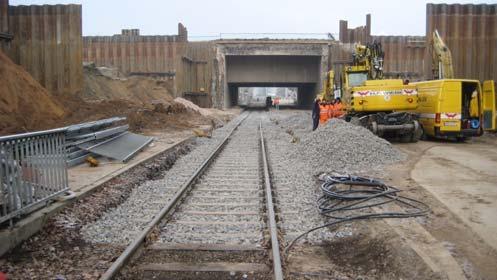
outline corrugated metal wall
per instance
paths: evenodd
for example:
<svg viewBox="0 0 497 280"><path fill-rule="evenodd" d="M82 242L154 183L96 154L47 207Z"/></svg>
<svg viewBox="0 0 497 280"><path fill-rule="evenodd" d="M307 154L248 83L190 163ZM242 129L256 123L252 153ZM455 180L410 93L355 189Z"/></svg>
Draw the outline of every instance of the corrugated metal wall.
<svg viewBox="0 0 497 280"><path fill-rule="evenodd" d="M455 76L458 78L469 78L482 80L487 79L497 79L497 4L488 5L484 4L475 5L471 4L453 4L449 5L445 4L427 4L426 9L426 34L429 40L433 31L437 29L445 42L452 52ZM429 62L426 68L427 73L431 73L431 56L428 52L426 58Z"/></svg>
<svg viewBox="0 0 497 280"><path fill-rule="evenodd" d="M179 82L178 88L183 90L181 92L200 92L202 88L206 91L211 91L211 89L213 78L213 64L216 53L215 44L211 42L189 42L187 46L186 53L182 59L182 63L183 75L181 83Z"/></svg>
<svg viewBox="0 0 497 280"><path fill-rule="evenodd" d="M373 36L373 38L381 42L385 53L385 61L384 68L385 76L389 78L396 78L409 79L411 82L423 79L425 47L424 37L420 36ZM343 65L348 65L352 64L352 54L355 47L355 43L350 43L332 42L330 46L330 64L335 72L336 81L337 83Z"/></svg>
<svg viewBox="0 0 497 280"><path fill-rule="evenodd" d="M383 48L385 52L385 60L384 69L386 77L395 78L400 77L412 80L420 80L424 75L425 67L424 62L426 45L424 36L377 36L371 35L371 16L366 14L366 22L365 26L360 26L349 30L347 21L340 20L340 43L335 44L330 48L332 60L331 62L336 73L341 72L340 67L337 67L338 64L351 63L351 57L354 50L354 43L360 43L365 44L376 40L382 43Z"/></svg>
<svg viewBox="0 0 497 280"><path fill-rule="evenodd" d="M29 6L9 6L9 32L15 36L9 44L3 44L2 49L14 62L20 65L27 71L48 90L54 93L75 93L82 89L83 85L82 60L82 16L81 5L33 5Z"/></svg>
<svg viewBox="0 0 497 280"><path fill-rule="evenodd" d="M93 62L98 66L110 66L119 68L123 72L127 74L134 72L143 73L152 72L168 72L173 71L178 67L176 59L177 54L184 53L186 46L186 42L179 42L176 36L131 36L115 35L113 36L87 36L83 37L83 61L88 62Z"/></svg>
<svg viewBox="0 0 497 280"><path fill-rule="evenodd" d="M360 42L364 44L370 41L371 31L371 15L367 13L366 18L366 25L357 27L353 29L348 29L348 22L345 20L340 20L339 25L339 38L340 42L345 43L355 43Z"/></svg>
<svg viewBox="0 0 497 280"><path fill-rule="evenodd" d="M9 29L8 24L8 12L9 0L0 0L0 32L7 33L8 33Z"/></svg>
<svg viewBox="0 0 497 280"><path fill-rule="evenodd" d="M162 36L149 36L133 35L128 32L124 32L130 35L99 36L83 36L83 62L93 62L97 66L103 66L116 67L125 74L134 73L174 73L174 87L175 95L180 96L186 92L199 92L202 87L208 93L211 89L213 62L215 55L214 42L187 42L187 29L180 23L178 29L178 35Z"/></svg>
<svg viewBox="0 0 497 280"><path fill-rule="evenodd" d="M385 77L394 78L401 77L399 78L408 79L412 81L423 79L425 66L424 67L425 45L425 36L372 36L372 40L376 40L380 42L385 53L384 64Z"/></svg>

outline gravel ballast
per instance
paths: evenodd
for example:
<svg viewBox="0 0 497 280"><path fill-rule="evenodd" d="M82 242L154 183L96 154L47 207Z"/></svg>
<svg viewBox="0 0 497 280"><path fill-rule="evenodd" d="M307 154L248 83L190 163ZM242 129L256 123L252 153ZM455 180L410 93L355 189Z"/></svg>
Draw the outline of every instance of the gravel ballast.
<svg viewBox="0 0 497 280"><path fill-rule="evenodd" d="M367 129L361 126L357 126L340 119L331 119L323 126L318 127L318 129L302 136L293 155L307 160L315 170L325 172L340 172L345 173L352 172L365 171L378 168L384 165L395 163L406 159L406 155L401 152L394 147L387 141L374 135Z"/></svg>
<svg viewBox="0 0 497 280"><path fill-rule="evenodd" d="M388 142L374 135L368 130L338 119L332 119L325 125L320 127L315 131L311 130L312 121L309 112L273 111L263 124L265 136L267 140L269 158L277 202L277 206L280 213L279 227L283 230L285 242L288 242L301 233L309 229L323 224L324 220L317 210L316 201L321 194L319 187L320 183L316 176L324 172L350 173L365 173L405 159L405 156ZM347 237L353 234L352 224L346 224L332 232L326 229L315 231L298 242L319 243L337 238Z"/></svg>
<svg viewBox="0 0 497 280"><path fill-rule="evenodd" d="M168 222L162 225L159 242L176 244L180 243L223 244L238 244L262 246L265 223L263 217L263 191L260 171L259 140L258 127L260 119L259 113L254 112L243 122L233 134L225 147L193 188L189 196L181 205ZM233 206L243 206L242 208L233 209Z"/></svg>
<svg viewBox="0 0 497 280"><path fill-rule="evenodd" d="M173 197L175 193L186 181L217 146L238 122L239 118L243 118L244 114L239 116L223 127L213 131L211 138L196 138L194 147L190 152L177 160L171 169L167 170L164 174L161 179L147 181L134 189L128 199L123 203L112 209L109 209L101 218L94 222L86 225L81 229L81 233L85 241L95 243L112 243L125 245L132 241L135 236L145 227L168 201Z"/></svg>

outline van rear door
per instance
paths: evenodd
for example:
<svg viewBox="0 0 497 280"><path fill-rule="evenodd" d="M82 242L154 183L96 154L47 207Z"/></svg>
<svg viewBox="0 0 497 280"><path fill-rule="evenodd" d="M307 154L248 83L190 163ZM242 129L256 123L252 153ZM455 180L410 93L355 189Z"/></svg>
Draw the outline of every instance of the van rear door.
<svg viewBox="0 0 497 280"><path fill-rule="evenodd" d="M495 88L495 82L492 80L484 81L483 86L483 128L488 131L497 131L497 112Z"/></svg>
<svg viewBox="0 0 497 280"><path fill-rule="evenodd" d="M462 85L460 81L456 81L448 80L449 81L444 81L440 98L439 116L435 116L439 118L441 132L457 132L461 130L462 102L461 95L462 89Z"/></svg>

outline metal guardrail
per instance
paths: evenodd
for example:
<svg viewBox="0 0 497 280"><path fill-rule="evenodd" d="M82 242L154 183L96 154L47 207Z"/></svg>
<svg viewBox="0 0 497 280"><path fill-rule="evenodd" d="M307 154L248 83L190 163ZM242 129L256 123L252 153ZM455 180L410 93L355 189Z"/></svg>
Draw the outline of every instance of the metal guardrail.
<svg viewBox="0 0 497 280"><path fill-rule="evenodd" d="M68 179L66 159L65 140L66 128L58 129L0 137L0 223L7 221L12 223L12 219L21 215L34 211L54 197L68 190Z"/></svg>

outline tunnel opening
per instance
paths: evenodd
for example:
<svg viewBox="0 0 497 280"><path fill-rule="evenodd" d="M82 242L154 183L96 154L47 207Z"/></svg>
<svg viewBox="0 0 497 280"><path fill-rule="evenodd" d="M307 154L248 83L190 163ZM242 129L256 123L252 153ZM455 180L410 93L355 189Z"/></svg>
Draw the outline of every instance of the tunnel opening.
<svg viewBox="0 0 497 280"><path fill-rule="evenodd" d="M226 55L226 81L227 89L224 96L224 107L228 107L239 106L240 88L294 88L296 92L296 102L284 105L299 108L311 108L314 99L319 89L321 60L321 56L293 55Z"/></svg>
<svg viewBox="0 0 497 280"><path fill-rule="evenodd" d="M244 101L244 95L251 93L255 93L260 99L263 94L265 99L266 96L271 96L271 98L280 97L280 107L298 108L305 109L312 108L313 101L317 94L317 83L284 83L280 84L256 83L229 83L228 88L229 92L227 106L232 107L237 106L244 107L248 105Z"/></svg>

